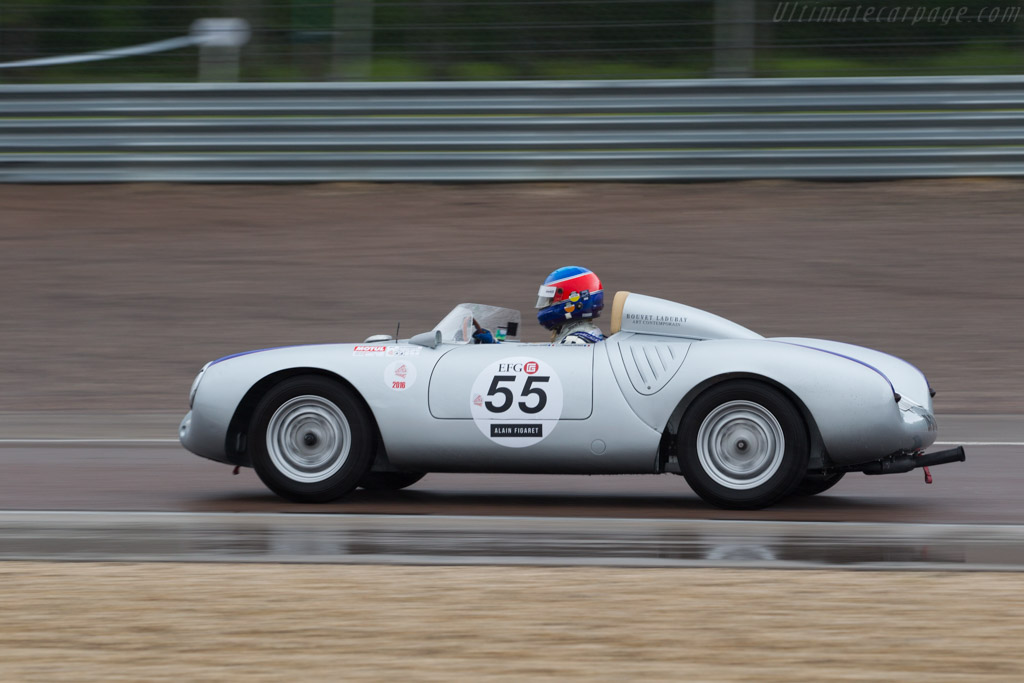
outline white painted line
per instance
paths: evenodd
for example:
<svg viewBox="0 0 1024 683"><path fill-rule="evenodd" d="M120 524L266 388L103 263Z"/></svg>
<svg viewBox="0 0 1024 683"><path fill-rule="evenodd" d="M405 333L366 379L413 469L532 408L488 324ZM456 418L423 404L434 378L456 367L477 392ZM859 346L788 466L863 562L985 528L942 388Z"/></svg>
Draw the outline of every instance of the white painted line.
<svg viewBox="0 0 1024 683"><path fill-rule="evenodd" d="M666 529L693 528L709 528L718 533L725 533L732 529L749 529L752 536L798 532L802 535L817 533L832 539L837 529L850 534L864 534L877 539L884 535L898 535L903 532L916 533L941 532L947 534L966 533L968 538L979 540L991 535L1002 536L1007 534L1024 535L1024 524L929 522L804 521L747 519L648 518L540 517L523 515L391 514L330 513L132 511L90 510L18 510L0 509L0 531L6 522L28 520L37 517L77 524L123 523L132 520L161 522L166 520L173 524L240 523L248 522L256 525L303 526L322 523L338 528L340 521L366 528L391 528L396 522L417 528L437 528L439 522L472 524L482 527L508 529L519 531L542 527L575 526L605 530L662 527Z"/></svg>
<svg viewBox="0 0 1024 683"><path fill-rule="evenodd" d="M102 444L178 444L180 440L172 438L0 438L0 445L51 445ZM1024 447L1024 441L936 441L934 446L1001 446Z"/></svg>
<svg viewBox="0 0 1024 683"><path fill-rule="evenodd" d="M935 442L935 446L1019 446L1024 446L1024 442L996 442L980 441L976 442L960 441L954 441L950 442Z"/></svg>
<svg viewBox="0 0 1024 683"><path fill-rule="evenodd" d="M179 444L179 439L145 438L132 439L118 438L70 438L62 439L29 438L25 439L0 439L0 445L54 445L97 444Z"/></svg>

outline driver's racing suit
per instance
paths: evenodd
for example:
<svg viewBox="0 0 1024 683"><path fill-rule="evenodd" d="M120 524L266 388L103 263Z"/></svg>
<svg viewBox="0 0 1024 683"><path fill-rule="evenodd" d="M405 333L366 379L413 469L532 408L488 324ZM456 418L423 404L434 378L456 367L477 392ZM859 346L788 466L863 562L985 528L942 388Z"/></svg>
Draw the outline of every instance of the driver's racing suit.
<svg viewBox="0 0 1024 683"><path fill-rule="evenodd" d="M582 345L596 343L604 340L605 337L600 329L589 320L576 320L566 324L554 331L552 340L554 344Z"/></svg>

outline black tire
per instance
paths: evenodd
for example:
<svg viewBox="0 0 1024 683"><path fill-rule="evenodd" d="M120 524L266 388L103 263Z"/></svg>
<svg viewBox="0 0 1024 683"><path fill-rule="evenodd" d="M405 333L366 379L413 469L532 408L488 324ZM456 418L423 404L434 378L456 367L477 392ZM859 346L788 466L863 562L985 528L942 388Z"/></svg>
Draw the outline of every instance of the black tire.
<svg viewBox="0 0 1024 683"><path fill-rule="evenodd" d="M363 476L358 485L362 489L370 491L397 491L408 487L416 483L424 477L426 473L402 472L376 472L370 471Z"/></svg>
<svg viewBox="0 0 1024 683"><path fill-rule="evenodd" d="M352 491L370 468L376 448L376 431L367 412L352 390L326 377L311 375L288 379L271 388L263 397L255 409L248 433L248 440L253 467L264 484L278 495L294 502L321 503L336 500Z"/></svg>
<svg viewBox="0 0 1024 683"><path fill-rule="evenodd" d="M845 472L837 472L824 475L819 472L808 472L793 491L792 495L797 496L813 496L824 492L830 489L837 484L844 476Z"/></svg>
<svg viewBox="0 0 1024 683"><path fill-rule="evenodd" d="M806 426L798 410L782 393L767 385L756 381L738 380L715 385L699 396L686 411L680 427L678 455L682 473L693 490L708 503L727 509L756 509L770 506L791 492L806 473L809 456L809 443Z"/></svg>

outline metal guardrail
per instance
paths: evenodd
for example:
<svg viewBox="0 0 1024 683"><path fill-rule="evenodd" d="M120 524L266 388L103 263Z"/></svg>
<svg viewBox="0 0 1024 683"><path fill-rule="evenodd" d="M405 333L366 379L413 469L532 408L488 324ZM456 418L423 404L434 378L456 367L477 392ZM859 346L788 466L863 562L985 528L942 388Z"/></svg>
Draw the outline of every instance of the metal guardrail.
<svg viewBox="0 0 1024 683"><path fill-rule="evenodd" d="M1024 175L1024 76L899 78L405 83L70 85L66 86L0 86L0 182L188 181L193 182L424 181L686 180L776 178L812 179Z"/></svg>

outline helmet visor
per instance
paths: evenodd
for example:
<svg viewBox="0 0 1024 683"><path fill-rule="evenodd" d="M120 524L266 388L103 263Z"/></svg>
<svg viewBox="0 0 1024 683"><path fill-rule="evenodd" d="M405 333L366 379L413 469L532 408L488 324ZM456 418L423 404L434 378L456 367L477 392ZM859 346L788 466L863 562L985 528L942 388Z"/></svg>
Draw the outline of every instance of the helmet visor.
<svg viewBox="0 0 1024 683"><path fill-rule="evenodd" d="M538 299L535 308L539 309L549 307L553 302L555 297L558 293L559 288L549 285L543 285L539 288L538 295Z"/></svg>

